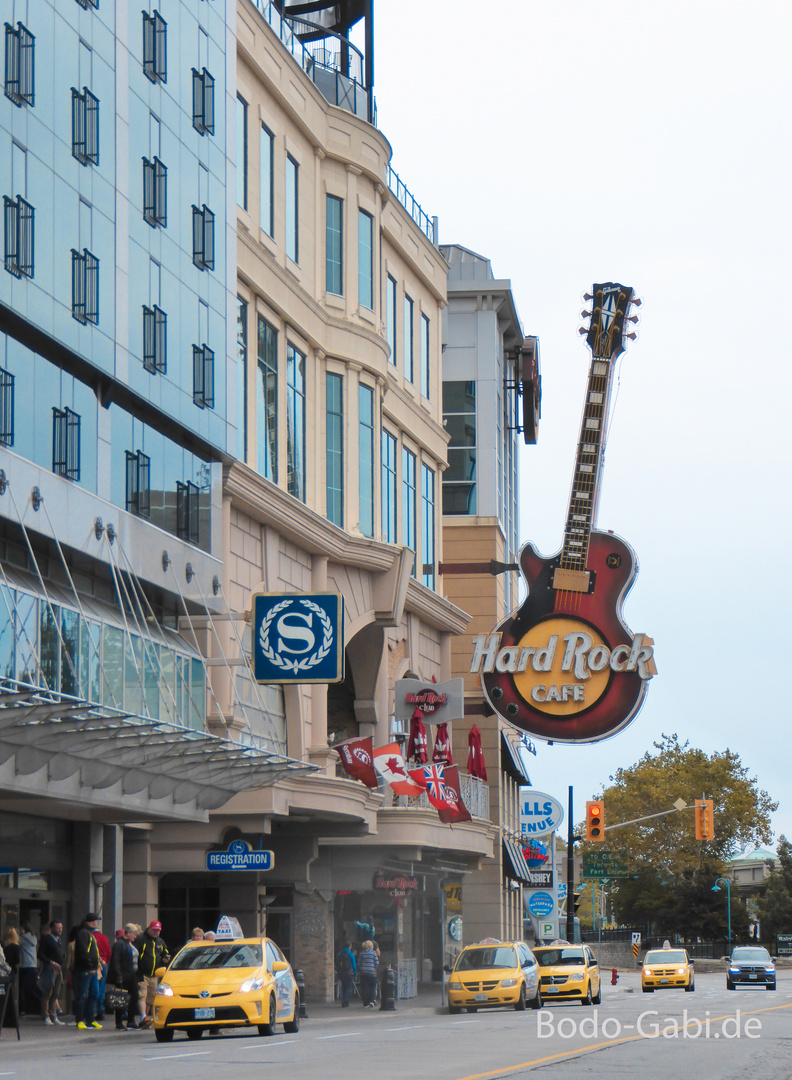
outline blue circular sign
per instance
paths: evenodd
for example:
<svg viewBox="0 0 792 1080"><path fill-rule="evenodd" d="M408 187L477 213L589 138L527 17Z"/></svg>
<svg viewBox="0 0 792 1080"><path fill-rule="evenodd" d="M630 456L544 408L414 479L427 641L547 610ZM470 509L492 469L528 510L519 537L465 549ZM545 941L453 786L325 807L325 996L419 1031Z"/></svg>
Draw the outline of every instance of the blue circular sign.
<svg viewBox="0 0 792 1080"><path fill-rule="evenodd" d="M528 908L531 914L539 918L545 917L554 912L554 901L552 895L546 892L536 892L529 895Z"/></svg>

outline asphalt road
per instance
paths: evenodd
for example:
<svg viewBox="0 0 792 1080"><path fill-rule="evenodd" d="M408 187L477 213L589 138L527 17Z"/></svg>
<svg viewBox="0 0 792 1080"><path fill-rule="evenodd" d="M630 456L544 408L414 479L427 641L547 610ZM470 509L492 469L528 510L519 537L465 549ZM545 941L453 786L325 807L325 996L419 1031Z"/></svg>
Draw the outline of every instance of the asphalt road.
<svg viewBox="0 0 792 1080"><path fill-rule="evenodd" d="M558 1003L539 1012L489 1011L453 1016L439 1009L439 991L414 1001L399 1002L395 1012L363 1011L361 1007L310 1006L297 1035L278 1034L269 1038L235 1032L191 1042L179 1034L171 1044L156 1044L152 1032L116 1033L111 1024L98 1033L45 1028L35 1021L23 1021L21 1043L12 1030L5 1029L0 1040L0 1078L44 1080L54 1073L58 1080L140 1080L140 1076L185 1080L261 1080L262 1072L295 1080L406 1080L417 1077L439 1080L490 1080L541 1074L542 1080L581 1078L664 1080L669 1077L717 1077L721 1080L790 1080L792 1069L792 972L780 972L777 992L756 988L727 992L723 974L698 974L694 994L675 989L642 995L637 973L622 974L616 987L604 984L602 1005L583 1008L577 1003Z"/></svg>

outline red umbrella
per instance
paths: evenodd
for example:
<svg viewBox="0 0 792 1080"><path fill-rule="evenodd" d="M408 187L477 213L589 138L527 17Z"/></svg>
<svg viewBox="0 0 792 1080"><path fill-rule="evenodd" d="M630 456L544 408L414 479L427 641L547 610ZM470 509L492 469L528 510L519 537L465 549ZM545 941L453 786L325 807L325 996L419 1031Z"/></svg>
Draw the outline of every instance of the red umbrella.
<svg viewBox="0 0 792 1080"><path fill-rule="evenodd" d="M428 751L426 731L422 718L422 712L417 707L411 717L411 724L407 750L407 759L422 764L428 761Z"/></svg>
<svg viewBox="0 0 792 1080"><path fill-rule="evenodd" d="M442 722L437 725L434 748L432 759L433 763L441 763L450 766L454 764L452 759L450 739L446 722Z"/></svg>
<svg viewBox="0 0 792 1080"><path fill-rule="evenodd" d="M474 723L470 730L468 738L469 747L468 766L468 773L473 776L487 782L487 772L481 742L481 734L477 726Z"/></svg>

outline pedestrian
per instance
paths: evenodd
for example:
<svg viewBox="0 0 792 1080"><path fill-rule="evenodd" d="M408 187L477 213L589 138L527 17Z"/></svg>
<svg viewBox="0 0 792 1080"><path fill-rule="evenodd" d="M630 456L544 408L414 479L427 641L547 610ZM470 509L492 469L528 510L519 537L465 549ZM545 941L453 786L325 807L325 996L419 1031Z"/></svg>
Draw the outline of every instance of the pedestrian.
<svg viewBox="0 0 792 1080"><path fill-rule="evenodd" d="M96 1018L95 980L101 976L102 966L98 945L94 932L98 922L97 913L88 912L80 926L74 940L74 956L72 976L72 987L74 998L74 1015L77 1028L83 1030L89 1027L99 1029L103 1026Z"/></svg>
<svg viewBox="0 0 792 1080"><path fill-rule="evenodd" d="M22 932L19 936L20 957L19 964L19 1013L40 1015L40 997L37 987L37 970L38 966L37 949L37 940L30 923L25 921L22 926Z"/></svg>
<svg viewBox="0 0 792 1080"><path fill-rule="evenodd" d="M216 940L216 936L215 932L211 931L207 931L204 935L204 941L214 942Z"/></svg>
<svg viewBox="0 0 792 1080"><path fill-rule="evenodd" d="M14 994L10 991L13 987L14 973L11 966L6 957L4 950L4 945L0 945L0 979L9 980L9 996L6 1004L5 1013L3 1020L3 1026L12 1028L18 1025ZM12 948L13 942L9 942L8 948ZM3 935L4 943L8 934Z"/></svg>
<svg viewBox="0 0 792 1080"><path fill-rule="evenodd" d="M41 1001L41 1014L44 1024L50 1026L64 1026L64 1022L59 1019L59 997L63 982L63 974L64 960L62 942L63 925L59 920L53 920L46 929L39 946L39 959L42 966L39 982Z"/></svg>
<svg viewBox="0 0 792 1080"><path fill-rule="evenodd" d="M107 966L110 960L111 950L110 940L96 927L93 932L96 939L102 964L102 970L95 983L92 987L92 992L97 1002L96 1008L97 1018L101 1022L104 1018L104 997L107 974Z"/></svg>
<svg viewBox="0 0 792 1080"><path fill-rule="evenodd" d="M360 990L364 1008L375 1008L377 981L378 957L372 941L366 939L362 946L362 950L358 958L357 966L360 976Z"/></svg>
<svg viewBox="0 0 792 1080"><path fill-rule="evenodd" d="M143 1027L150 1027L153 1021L152 1012L157 986L159 981L155 973L157 969L167 966L170 961L170 955L166 944L160 936L162 928L160 921L152 920L145 931L138 936L134 943L139 954L138 969L139 993L141 1002L145 1002Z"/></svg>
<svg viewBox="0 0 792 1080"><path fill-rule="evenodd" d="M350 940L345 940L344 945L337 957L337 968L341 985L341 1004L343 1008L349 1007L349 1001L357 974L357 965L355 956L351 948Z"/></svg>
<svg viewBox="0 0 792 1080"><path fill-rule="evenodd" d="M129 997L126 1008L115 1010L115 1030L124 1030L124 1014L126 1013L126 1029L131 1030L141 1030L138 1023L139 995L138 972L139 953L134 943L140 928L134 923L127 923L112 946L108 970L108 983L116 988L127 991Z"/></svg>
<svg viewBox="0 0 792 1080"><path fill-rule="evenodd" d="M204 933L203 929L199 927L196 927L192 929L190 941L192 942L204 940Z"/></svg>

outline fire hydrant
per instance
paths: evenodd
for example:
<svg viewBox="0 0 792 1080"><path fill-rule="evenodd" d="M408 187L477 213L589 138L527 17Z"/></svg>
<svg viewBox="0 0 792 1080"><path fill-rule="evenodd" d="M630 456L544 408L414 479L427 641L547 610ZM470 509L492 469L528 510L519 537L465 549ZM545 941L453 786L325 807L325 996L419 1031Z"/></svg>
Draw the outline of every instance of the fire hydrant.
<svg viewBox="0 0 792 1080"><path fill-rule="evenodd" d="M611 974L611 985L616 985L618 981L618 973L617 968L613 967Z"/></svg>
<svg viewBox="0 0 792 1080"><path fill-rule="evenodd" d="M397 994L397 988L396 973L392 967L387 967L383 973L380 986L381 996L381 1000L380 1011L395 1011L395 1001Z"/></svg>

